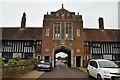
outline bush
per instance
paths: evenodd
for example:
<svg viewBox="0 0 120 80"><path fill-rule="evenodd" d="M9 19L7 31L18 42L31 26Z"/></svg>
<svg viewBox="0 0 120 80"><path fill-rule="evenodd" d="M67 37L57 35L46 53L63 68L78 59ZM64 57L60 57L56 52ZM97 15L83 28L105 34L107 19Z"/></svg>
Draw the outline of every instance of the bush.
<svg viewBox="0 0 120 80"><path fill-rule="evenodd" d="M23 60L19 57L17 57L13 59L9 59L7 63L2 62L2 59L0 62L0 67L1 65L6 66L11 66L24 65L31 65L35 64L36 60L36 59L32 57L27 60Z"/></svg>
<svg viewBox="0 0 120 80"><path fill-rule="evenodd" d="M10 59L7 64L9 65L7 66L16 66L17 65L17 61L14 59Z"/></svg>
<svg viewBox="0 0 120 80"><path fill-rule="evenodd" d="M31 65L35 63L36 61L36 59L32 57L28 60L27 64Z"/></svg>
<svg viewBox="0 0 120 80"><path fill-rule="evenodd" d="M20 58L21 57L17 57L13 59L17 61L17 65L25 65L25 61Z"/></svg>
<svg viewBox="0 0 120 80"><path fill-rule="evenodd" d="M3 66L10 66L6 63L5 62Z"/></svg>
<svg viewBox="0 0 120 80"><path fill-rule="evenodd" d="M19 60L18 62L17 60L17 65L25 65L25 60Z"/></svg>
<svg viewBox="0 0 120 80"><path fill-rule="evenodd" d="M25 61L23 60L18 60L18 61L14 59L9 59L8 63L4 64L4 66L14 66L21 65L25 65Z"/></svg>
<svg viewBox="0 0 120 80"><path fill-rule="evenodd" d="M22 58L18 57L13 58L17 61L22 60L20 59Z"/></svg>

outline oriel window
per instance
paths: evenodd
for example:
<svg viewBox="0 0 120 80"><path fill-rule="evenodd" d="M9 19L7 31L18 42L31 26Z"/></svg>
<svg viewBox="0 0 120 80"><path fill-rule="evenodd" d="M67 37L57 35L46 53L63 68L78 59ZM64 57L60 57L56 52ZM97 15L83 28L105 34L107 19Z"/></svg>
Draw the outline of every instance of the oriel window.
<svg viewBox="0 0 120 80"><path fill-rule="evenodd" d="M55 23L54 26L54 38L56 39L60 39L61 35L60 34L61 30L60 32L60 23Z"/></svg>
<svg viewBox="0 0 120 80"><path fill-rule="evenodd" d="M66 39L72 39L73 38L72 35L72 23L66 23L66 36L65 34Z"/></svg>

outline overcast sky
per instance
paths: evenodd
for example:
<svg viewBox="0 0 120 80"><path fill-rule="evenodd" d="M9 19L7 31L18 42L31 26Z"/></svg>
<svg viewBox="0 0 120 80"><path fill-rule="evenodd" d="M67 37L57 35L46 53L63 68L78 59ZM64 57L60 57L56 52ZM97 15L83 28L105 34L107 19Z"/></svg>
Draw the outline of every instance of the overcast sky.
<svg viewBox="0 0 120 80"><path fill-rule="evenodd" d="M28 0L25 1L21 0L16 0L18 1L12 0L2 0L0 3L1 6L0 7L2 13L0 13L0 27L20 27L21 23L21 18L24 11L26 14L27 21L26 22L26 26L29 27L42 27L43 25L43 17L47 12L48 11L50 15L51 10L52 11L56 11L60 9L62 5L63 4L64 4L64 8L71 12L76 12L76 15L79 11L80 16L81 14L83 18L83 22L84 28L98 28L98 19L99 17L103 17L104 19L104 24L106 29L110 28L115 29L119 28L118 27L118 0L111 0L104 2L106 1L97 0L96 2L93 0L88 2L87 0L75 1L74 2L70 0L71 1L66 1L62 2L62 1L53 0L47 1L49 0L40 1L36 0L36 2L33 0L29 0L29 3Z"/></svg>
<svg viewBox="0 0 120 80"><path fill-rule="evenodd" d="M64 58L68 56L67 54L63 52L60 52L55 55L57 57L55 58L60 57Z"/></svg>

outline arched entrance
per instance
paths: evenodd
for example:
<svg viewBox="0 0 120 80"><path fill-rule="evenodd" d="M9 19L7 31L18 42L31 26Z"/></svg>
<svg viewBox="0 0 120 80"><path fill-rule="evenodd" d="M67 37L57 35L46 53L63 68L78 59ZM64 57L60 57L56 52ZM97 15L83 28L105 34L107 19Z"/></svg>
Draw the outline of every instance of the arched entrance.
<svg viewBox="0 0 120 80"><path fill-rule="evenodd" d="M64 60L67 60L67 66L70 67L71 67L71 50L68 48L64 46L63 46L56 48L54 51L54 67L56 67L55 63L56 65L56 54L60 53L58 52L62 52L66 54L67 54L67 58Z"/></svg>

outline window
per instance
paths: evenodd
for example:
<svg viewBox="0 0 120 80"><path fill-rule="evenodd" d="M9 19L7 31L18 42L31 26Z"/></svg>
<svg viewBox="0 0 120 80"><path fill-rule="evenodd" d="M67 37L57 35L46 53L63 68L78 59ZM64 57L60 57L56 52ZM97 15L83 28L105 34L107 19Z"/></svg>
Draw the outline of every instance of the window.
<svg viewBox="0 0 120 80"><path fill-rule="evenodd" d="M12 42L10 41L5 41L4 44L6 46L12 46Z"/></svg>
<svg viewBox="0 0 120 80"><path fill-rule="evenodd" d="M55 23L54 26L54 39L60 39L60 35L61 37L60 32L60 23Z"/></svg>
<svg viewBox="0 0 120 80"><path fill-rule="evenodd" d="M113 55L112 58L114 60L120 60L120 56L119 58L120 55Z"/></svg>
<svg viewBox="0 0 120 80"><path fill-rule="evenodd" d="M36 52L41 52L41 45L36 45Z"/></svg>
<svg viewBox="0 0 120 80"><path fill-rule="evenodd" d="M100 67L103 68L116 68L117 66L114 62L110 61L98 61Z"/></svg>
<svg viewBox="0 0 120 80"><path fill-rule="evenodd" d="M46 29L46 36L49 36L50 30L48 29Z"/></svg>
<svg viewBox="0 0 120 80"><path fill-rule="evenodd" d="M80 37L80 29L77 29L77 37Z"/></svg>
<svg viewBox="0 0 120 80"><path fill-rule="evenodd" d="M25 46L29 46L31 44L29 42L25 42L24 45Z"/></svg>
<svg viewBox="0 0 120 80"><path fill-rule="evenodd" d="M35 49L36 52L41 52L41 46L42 42L41 41L37 41L37 43Z"/></svg>
<svg viewBox="0 0 120 80"><path fill-rule="evenodd" d="M66 36L65 34L66 39L72 39L73 38L72 35L72 23L66 23Z"/></svg>
<svg viewBox="0 0 120 80"><path fill-rule="evenodd" d="M85 52L86 53L90 53L90 43L87 41L85 41L84 44L85 50L84 48Z"/></svg>
<svg viewBox="0 0 120 80"><path fill-rule="evenodd" d="M120 43L116 43L118 44L117 47L120 48Z"/></svg>
<svg viewBox="0 0 120 80"><path fill-rule="evenodd" d="M100 55L92 55L92 58L95 59L103 59L103 55L101 54L102 55L98 54Z"/></svg>
<svg viewBox="0 0 120 80"><path fill-rule="evenodd" d="M92 61L91 60L90 65L97 68L97 65L96 61Z"/></svg>
<svg viewBox="0 0 120 80"><path fill-rule="evenodd" d="M99 48L101 47L101 44L97 43L93 43L92 46L92 47Z"/></svg>
<svg viewBox="0 0 120 80"><path fill-rule="evenodd" d="M59 13L56 13L56 16L59 16Z"/></svg>
<svg viewBox="0 0 120 80"><path fill-rule="evenodd" d="M90 53L90 47L89 46L85 46L85 53Z"/></svg>
<svg viewBox="0 0 120 80"><path fill-rule="evenodd" d="M113 43L113 48L117 48L118 44L117 43Z"/></svg>
<svg viewBox="0 0 120 80"><path fill-rule="evenodd" d="M2 53L2 57L6 59L9 59L13 57L13 53L5 52L7 53Z"/></svg>
<svg viewBox="0 0 120 80"><path fill-rule="evenodd" d="M37 45L39 45L40 44L41 46L41 41L37 41Z"/></svg>
<svg viewBox="0 0 120 80"><path fill-rule="evenodd" d="M22 58L27 59L33 57L33 53L22 53Z"/></svg>

